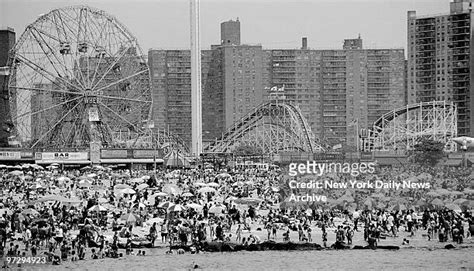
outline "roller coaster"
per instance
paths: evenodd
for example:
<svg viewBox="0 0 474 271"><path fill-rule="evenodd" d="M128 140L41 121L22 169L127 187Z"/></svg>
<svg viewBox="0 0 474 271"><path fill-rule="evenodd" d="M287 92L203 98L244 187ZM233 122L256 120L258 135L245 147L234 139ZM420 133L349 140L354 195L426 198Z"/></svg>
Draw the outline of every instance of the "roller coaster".
<svg viewBox="0 0 474 271"><path fill-rule="evenodd" d="M310 152L312 153L325 151L312 132L310 127L303 116L298 106L291 103L278 101L270 101L262 104L258 106L231 126L227 130L219 139L205 147L204 152L233 152L239 145L244 144L253 147L266 154L270 154L288 151Z"/></svg>
<svg viewBox="0 0 474 271"><path fill-rule="evenodd" d="M457 110L452 102L440 101L434 101L409 105L387 112L374 122L373 126L366 133L362 133L361 146L363 151L373 151L378 150L383 151L410 150L417 142L419 138L425 137L445 143L445 151L454 151L457 145L451 140L457 136Z"/></svg>

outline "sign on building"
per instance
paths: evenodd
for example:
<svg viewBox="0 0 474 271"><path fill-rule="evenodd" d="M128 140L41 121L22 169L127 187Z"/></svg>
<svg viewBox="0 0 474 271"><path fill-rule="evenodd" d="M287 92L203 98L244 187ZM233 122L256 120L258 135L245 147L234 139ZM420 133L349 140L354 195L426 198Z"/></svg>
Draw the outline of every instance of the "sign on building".
<svg viewBox="0 0 474 271"><path fill-rule="evenodd" d="M19 152L1 151L0 154L0 160L17 160L21 159L21 153Z"/></svg>

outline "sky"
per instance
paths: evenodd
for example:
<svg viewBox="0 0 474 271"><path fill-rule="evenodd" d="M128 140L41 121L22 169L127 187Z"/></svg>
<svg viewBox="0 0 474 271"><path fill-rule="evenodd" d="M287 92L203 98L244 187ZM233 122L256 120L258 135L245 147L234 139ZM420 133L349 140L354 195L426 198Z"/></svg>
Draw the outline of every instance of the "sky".
<svg viewBox="0 0 474 271"><path fill-rule="evenodd" d="M200 0L201 18L201 49L209 49L211 44L218 44L220 40L220 23L227 20L239 18L241 25L241 42L247 44L261 44L265 49L300 48L302 36L308 37L308 47L315 49L340 49L345 38L355 38L360 34L363 40L365 48L406 48L406 19L408 10L415 10L420 15L449 13L449 0L276 0ZM144 53L150 48L169 49L188 49L190 45L190 37L189 0L62 0L0 0L0 27L14 27L18 39L28 25L34 22L40 14L45 14L54 9L74 5L88 5L105 11L115 17L128 28L137 39Z"/></svg>

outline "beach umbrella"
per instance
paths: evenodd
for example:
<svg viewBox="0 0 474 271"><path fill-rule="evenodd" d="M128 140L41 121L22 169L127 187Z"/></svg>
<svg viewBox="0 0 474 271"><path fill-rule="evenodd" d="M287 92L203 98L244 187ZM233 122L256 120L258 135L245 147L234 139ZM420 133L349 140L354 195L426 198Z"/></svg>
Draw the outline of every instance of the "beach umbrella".
<svg viewBox="0 0 474 271"><path fill-rule="evenodd" d="M186 205L186 207L191 208L197 210L202 210L203 208L203 206L199 204L195 203L190 203Z"/></svg>
<svg viewBox="0 0 474 271"><path fill-rule="evenodd" d="M207 186L210 187L219 187L220 185L214 182L210 182L212 183L208 183Z"/></svg>
<svg viewBox="0 0 474 271"><path fill-rule="evenodd" d="M87 210L90 212L96 212L107 211L107 208L104 207L99 205L95 205Z"/></svg>
<svg viewBox="0 0 474 271"><path fill-rule="evenodd" d="M98 170L105 170L106 168L100 165L95 165L91 168L93 169Z"/></svg>
<svg viewBox="0 0 474 271"><path fill-rule="evenodd" d="M120 193L127 194L135 194L136 192L136 191L130 188L126 188L122 190L121 189Z"/></svg>
<svg viewBox="0 0 474 271"><path fill-rule="evenodd" d="M152 195L155 197L158 196L159 197L163 197L169 195L167 193L163 192L159 192Z"/></svg>
<svg viewBox="0 0 474 271"><path fill-rule="evenodd" d="M211 207L208 211L209 213L218 214L222 214L223 211L227 209L226 208L224 205L215 205Z"/></svg>
<svg viewBox="0 0 474 271"><path fill-rule="evenodd" d="M36 169L37 170L44 170L44 168L42 166L34 164L32 164L32 168Z"/></svg>
<svg viewBox="0 0 474 271"><path fill-rule="evenodd" d="M464 189L463 193L466 194L470 195L474 194L474 189Z"/></svg>
<svg viewBox="0 0 474 271"><path fill-rule="evenodd" d="M206 184L201 182L197 182L193 184L195 185L193 186L206 186Z"/></svg>
<svg viewBox="0 0 474 271"><path fill-rule="evenodd" d="M440 195L448 195L452 193L449 191L450 190L439 188L441 189L436 189L438 190L434 191Z"/></svg>
<svg viewBox="0 0 474 271"><path fill-rule="evenodd" d="M233 201L237 204L257 205L259 204L264 200L256 198L252 198L246 197L248 198L238 198Z"/></svg>
<svg viewBox="0 0 474 271"><path fill-rule="evenodd" d="M441 195L439 194L438 193L434 191L431 191L426 194L429 196L434 197L438 197Z"/></svg>
<svg viewBox="0 0 474 271"><path fill-rule="evenodd" d="M120 217L120 219L126 221L127 223L130 222L136 222L137 220L137 216L132 213L128 213L130 214L126 214Z"/></svg>
<svg viewBox="0 0 474 271"><path fill-rule="evenodd" d="M437 198L435 199L431 202L432 205L437 206L444 206L444 205L443 201Z"/></svg>
<svg viewBox="0 0 474 271"><path fill-rule="evenodd" d="M8 174L14 176L18 176L23 175L23 172L18 170L13 170L15 171L12 171Z"/></svg>
<svg viewBox="0 0 474 271"><path fill-rule="evenodd" d="M30 215L35 216L39 215L39 212L37 210L30 208L26 209L21 212L23 215Z"/></svg>
<svg viewBox="0 0 474 271"><path fill-rule="evenodd" d="M374 198L384 198L385 196L384 195L380 193L375 193L377 194L372 194L371 197Z"/></svg>
<svg viewBox="0 0 474 271"><path fill-rule="evenodd" d="M140 191L147 188L148 186L148 184L141 184L137 186L136 189Z"/></svg>
<svg viewBox="0 0 474 271"><path fill-rule="evenodd" d="M72 180L68 177L64 176L61 176L57 178L57 180L63 182L68 182Z"/></svg>
<svg viewBox="0 0 474 271"><path fill-rule="evenodd" d="M34 183L31 187L30 185L30 189L43 189L44 188L41 184L37 183L35 185Z"/></svg>
<svg viewBox="0 0 474 271"><path fill-rule="evenodd" d="M181 195L185 197L190 197L195 196L193 194L189 192L186 192Z"/></svg>
<svg viewBox="0 0 474 271"><path fill-rule="evenodd" d="M354 198L351 196L347 194L345 194L337 199L342 202L347 202L351 203L354 202Z"/></svg>
<svg viewBox="0 0 474 271"><path fill-rule="evenodd" d="M119 190L123 189L132 188L130 185L124 184L118 184L114 186L114 190Z"/></svg>
<svg viewBox="0 0 474 271"><path fill-rule="evenodd" d="M397 211L401 211L406 210L406 206L403 204L397 203L399 204L396 204L393 208L393 210Z"/></svg>
<svg viewBox="0 0 474 271"><path fill-rule="evenodd" d="M457 199L452 202L456 204L463 206L461 205L469 204L469 200L461 198Z"/></svg>
<svg viewBox="0 0 474 271"><path fill-rule="evenodd" d="M422 207L420 206L423 206L427 205L427 202L423 199L418 200L415 204L415 205Z"/></svg>
<svg viewBox="0 0 474 271"><path fill-rule="evenodd" d="M93 178L97 177L97 174L93 173L92 173L85 175L89 178Z"/></svg>
<svg viewBox="0 0 474 271"><path fill-rule="evenodd" d="M79 181L78 184L79 187L90 187L92 184L92 182L86 179L83 179Z"/></svg>
<svg viewBox="0 0 474 271"><path fill-rule="evenodd" d="M451 191L451 195L457 196L464 195L464 193L460 191Z"/></svg>
<svg viewBox="0 0 474 271"><path fill-rule="evenodd" d="M130 182L135 183L140 183L144 182L144 179L140 178L135 178L131 180L130 181Z"/></svg>
<svg viewBox="0 0 474 271"><path fill-rule="evenodd" d="M244 184L244 182L240 181L238 181L234 183L233 182L232 186L243 186Z"/></svg>
<svg viewBox="0 0 474 271"><path fill-rule="evenodd" d="M217 191L214 188L210 187L204 187L200 189L197 191L200 193L214 193Z"/></svg>
<svg viewBox="0 0 474 271"><path fill-rule="evenodd" d="M453 203L450 203L446 204L445 208L446 206L446 208L451 210L460 212L461 211L461 207L460 209L459 205Z"/></svg>
<svg viewBox="0 0 474 271"><path fill-rule="evenodd" d="M89 166L86 166L80 169L81 170L88 170L93 169Z"/></svg>
<svg viewBox="0 0 474 271"><path fill-rule="evenodd" d="M222 178L229 178L232 176L228 173L221 173L217 175L217 177Z"/></svg>
<svg viewBox="0 0 474 271"><path fill-rule="evenodd" d="M185 210L185 207L179 204L174 204L176 205L173 205L168 208L167 209L168 212L177 212Z"/></svg>
<svg viewBox="0 0 474 271"><path fill-rule="evenodd" d="M167 209L171 206L175 204L174 203L167 201L168 202L163 202L158 205L158 208L162 208Z"/></svg>
<svg viewBox="0 0 474 271"><path fill-rule="evenodd" d="M376 203L375 202L372 198L367 198L364 202L363 204L370 210L371 209L374 207L375 207Z"/></svg>
<svg viewBox="0 0 474 271"><path fill-rule="evenodd" d="M163 187L162 192L164 192L170 194L177 195L181 193L181 189L179 189L176 185L172 184L168 184Z"/></svg>
<svg viewBox="0 0 474 271"><path fill-rule="evenodd" d="M62 202L67 202L68 200L68 199L62 196L58 195L47 195L37 200L39 202L55 201Z"/></svg>

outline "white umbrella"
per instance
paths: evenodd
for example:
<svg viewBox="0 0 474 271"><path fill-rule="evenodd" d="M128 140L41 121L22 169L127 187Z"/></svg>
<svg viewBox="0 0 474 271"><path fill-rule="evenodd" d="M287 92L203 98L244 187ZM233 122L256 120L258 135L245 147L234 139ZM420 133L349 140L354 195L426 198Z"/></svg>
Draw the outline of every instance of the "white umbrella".
<svg viewBox="0 0 474 271"><path fill-rule="evenodd" d="M139 191L144 189L148 187L148 184L141 184L137 186L136 189L139 190Z"/></svg>
<svg viewBox="0 0 474 271"><path fill-rule="evenodd" d="M144 179L140 178L135 178L133 179L129 182L136 183L140 183L144 182Z"/></svg>
<svg viewBox="0 0 474 271"><path fill-rule="evenodd" d="M211 213L217 214L221 214L225 209L226 211L226 207L223 205L215 205L210 208L208 212Z"/></svg>
<svg viewBox="0 0 474 271"><path fill-rule="evenodd" d="M195 196L193 194L189 192L186 192L182 194L182 196L187 197Z"/></svg>
<svg viewBox="0 0 474 271"><path fill-rule="evenodd" d="M130 188L132 187L126 184L118 184L114 186L114 190L119 190L129 188Z"/></svg>
<svg viewBox="0 0 474 271"><path fill-rule="evenodd" d="M90 212L94 212L107 211L107 208L104 207L99 205L96 205L88 209Z"/></svg>
<svg viewBox="0 0 474 271"><path fill-rule="evenodd" d="M179 204L176 204L171 206L167 209L168 211L169 212L177 212L185 210L185 207Z"/></svg>
<svg viewBox="0 0 474 271"><path fill-rule="evenodd" d="M197 182L193 184L195 185L193 186L206 186L206 184L201 182Z"/></svg>
<svg viewBox="0 0 474 271"><path fill-rule="evenodd" d="M173 205L174 205L174 203L167 201L168 202L163 202L158 205L158 208L163 208L167 209Z"/></svg>
<svg viewBox="0 0 474 271"><path fill-rule="evenodd" d="M18 170L13 170L15 171L12 171L8 174L14 176L18 176L23 175L23 172Z"/></svg>
<svg viewBox="0 0 474 271"><path fill-rule="evenodd" d="M217 175L217 177L222 178L229 178L232 176L230 174L226 173L221 173Z"/></svg>
<svg viewBox="0 0 474 271"><path fill-rule="evenodd" d="M61 176L57 178L57 180L63 182L68 182L72 180L68 177L64 176Z"/></svg>
<svg viewBox="0 0 474 271"><path fill-rule="evenodd" d="M185 206L196 210L202 210L203 208L203 206L199 204L195 203L190 203Z"/></svg>
<svg viewBox="0 0 474 271"><path fill-rule="evenodd" d="M219 187L219 184L212 182L210 183L208 183L207 186L212 187Z"/></svg>
<svg viewBox="0 0 474 271"><path fill-rule="evenodd" d="M153 197L157 197L155 196L162 197L169 195L168 194L164 192L159 192L154 194L153 193Z"/></svg>
<svg viewBox="0 0 474 271"><path fill-rule="evenodd" d="M135 194L136 192L136 191L130 188L126 188L122 190L120 190L121 193L126 194Z"/></svg>
<svg viewBox="0 0 474 271"><path fill-rule="evenodd" d="M198 190L199 193L215 193L216 191L217 190L211 187L204 187Z"/></svg>

